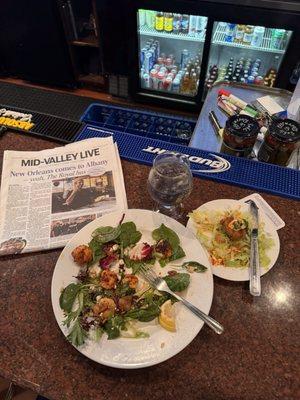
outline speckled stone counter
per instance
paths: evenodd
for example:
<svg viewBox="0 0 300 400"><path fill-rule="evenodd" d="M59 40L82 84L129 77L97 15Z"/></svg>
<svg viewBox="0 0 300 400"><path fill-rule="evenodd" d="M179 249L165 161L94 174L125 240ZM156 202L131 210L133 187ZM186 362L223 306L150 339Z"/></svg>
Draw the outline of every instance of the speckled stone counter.
<svg viewBox="0 0 300 400"><path fill-rule="evenodd" d="M50 291L52 273L60 250L0 258L0 375L55 400L138 400L185 400L189 399L214 400L269 400L273 399L290 400L300 398L300 392L297 380L299 376L299 291L295 288L299 280L299 227L300 203L283 198L261 194L286 222L286 227L279 231L281 246L280 256L274 268L262 278L262 296L258 298L251 297L246 283L230 282L214 277L214 295L211 314L226 327L225 334L218 336L205 326L187 348L171 359L154 367L137 370L118 370L99 365L83 356L65 340L57 324L52 311ZM152 204L146 190L145 181L150 167L122 161L129 208L151 208ZM194 189L186 204L186 209L190 210L210 200L221 198L242 198L252 191L228 185L223 185L207 180L194 179ZM8 132L0 141L1 161L4 149L23 150L36 150L54 147L55 143Z"/></svg>

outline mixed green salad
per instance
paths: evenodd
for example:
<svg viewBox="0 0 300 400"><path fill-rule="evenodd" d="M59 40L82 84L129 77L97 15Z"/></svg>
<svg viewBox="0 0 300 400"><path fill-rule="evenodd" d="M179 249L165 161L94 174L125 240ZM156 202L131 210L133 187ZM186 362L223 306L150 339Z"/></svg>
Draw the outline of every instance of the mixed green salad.
<svg viewBox="0 0 300 400"><path fill-rule="evenodd" d="M249 267L250 253L250 242L251 216L249 213L241 211L240 207L226 210L195 210L189 214L193 221L197 232L197 236L201 243L208 251L212 265L243 269ZM258 238L260 264L263 268L267 268L270 263L270 259L267 254L267 251L274 246L274 240L265 232L263 223L260 223Z"/></svg>
<svg viewBox="0 0 300 400"><path fill-rule="evenodd" d="M71 253L75 263L80 267L75 282L70 284L62 290L59 301L65 316L64 323L69 329L68 340L76 346L82 346L87 338L98 341L104 332L110 340L120 337L143 338L149 336L147 332L136 327L136 321L149 322L157 318L161 326L170 331L176 331L174 310L172 306L175 300L171 295L159 292L155 290L139 276L139 271L142 266L152 268L158 262L162 268L173 261L184 257L185 253L180 244L180 239L175 232L163 224L152 232L153 243L142 242L142 233L138 231L134 222L121 222L115 227L107 226L99 227L93 232L88 245L83 244L75 248ZM178 271L173 269L163 276L170 289L177 292L187 289L190 284L190 272L204 272L206 267L193 260L180 265Z"/></svg>

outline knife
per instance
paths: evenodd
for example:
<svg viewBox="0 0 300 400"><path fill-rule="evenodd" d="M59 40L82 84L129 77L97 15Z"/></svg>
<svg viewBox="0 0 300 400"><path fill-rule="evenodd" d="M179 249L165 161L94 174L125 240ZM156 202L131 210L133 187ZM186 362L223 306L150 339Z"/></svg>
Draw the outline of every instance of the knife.
<svg viewBox="0 0 300 400"><path fill-rule="evenodd" d="M258 241L258 227L259 223L258 208L256 204L253 200L248 200L247 202L250 206L250 212L252 216L252 227L250 235L250 242L251 246L250 251L250 266L249 264L250 269L249 274L250 272L250 293L254 296L261 296L260 268L259 258Z"/></svg>

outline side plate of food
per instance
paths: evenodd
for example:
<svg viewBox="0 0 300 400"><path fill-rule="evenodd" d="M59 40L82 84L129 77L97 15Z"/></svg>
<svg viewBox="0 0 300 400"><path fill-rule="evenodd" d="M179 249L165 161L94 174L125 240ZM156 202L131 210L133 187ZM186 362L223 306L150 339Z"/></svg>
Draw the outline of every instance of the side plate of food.
<svg viewBox="0 0 300 400"><path fill-rule="evenodd" d="M53 309L57 321L64 335L81 353L95 361L108 366L120 368L140 368L156 364L168 359L184 349L198 333L204 324L181 304L167 294L153 290L138 271L141 265L152 269L164 279L172 291L178 292L189 301L208 315L211 306L213 295L213 280L207 254L191 231L170 217L150 211L130 209L125 211L124 215L120 212L105 215L87 225L71 239L62 252L57 262L53 275L51 292Z"/></svg>
<svg viewBox="0 0 300 400"><path fill-rule="evenodd" d="M234 281L245 281L249 280L250 238L251 223L252 223L249 206L248 204L231 199L218 199L204 204L189 214L189 218L187 226L196 236L206 251L209 258L213 274L224 279ZM260 209L259 212L259 251L261 270L261 276L267 273L274 265L279 255L280 245L278 234L274 226Z"/></svg>

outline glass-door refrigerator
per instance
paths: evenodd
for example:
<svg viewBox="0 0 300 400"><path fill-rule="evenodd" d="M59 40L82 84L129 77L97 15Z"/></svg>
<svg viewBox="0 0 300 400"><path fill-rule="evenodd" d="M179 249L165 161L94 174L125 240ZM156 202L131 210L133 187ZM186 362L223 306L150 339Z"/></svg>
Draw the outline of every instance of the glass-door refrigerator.
<svg viewBox="0 0 300 400"><path fill-rule="evenodd" d="M168 98L183 103L196 104L199 100L199 96L198 91L202 68L203 55L207 24L208 18L199 14L195 15L175 13L170 8L169 12L157 10L143 9L137 9L138 58L139 78L137 91L142 92L144 96L148 96L156 99L163 98ZM201 74L205 76L205 71Z"/></svg>
<svg viewBox="0 0 300 400"><path fill-rule="evenodd" d="M216 21L213 25L212 39L210 44L210 48L205 83L205 89L203 92L203 98L205 97L207 90L211 88L214 83L220 81L226 81L260 85L272 87L275 86L280 67L286 52L292 35L292 31L283 29L271 28L267 26L239 24L221 21Z"/></svg>

